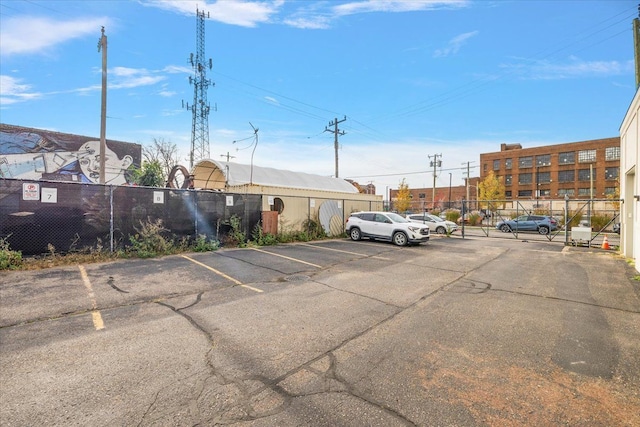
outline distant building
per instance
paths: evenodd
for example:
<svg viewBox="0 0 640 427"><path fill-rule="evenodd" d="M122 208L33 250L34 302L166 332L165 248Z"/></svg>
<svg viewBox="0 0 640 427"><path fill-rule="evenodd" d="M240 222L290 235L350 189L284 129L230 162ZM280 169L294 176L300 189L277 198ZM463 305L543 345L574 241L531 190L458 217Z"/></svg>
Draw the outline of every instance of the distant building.
<svg viewBox="0 0 640 427"><path fill-rule="evenodd" d="M68 181L84 183L100 183L100 138L51 131L4 124L0 124L0 178L58 181ZM141 145L132 143L107 139L105 161L105 184L110 185L121 185L131 183L131 170L141 165Z"/></svg>
<svg viewBox="0 0 640 427"><path fill-rule="evenodd" d="M502 144L499 152L484 153L480 155L480 180L484 179L492 170L505 186L505 199L518 200L527 199L531 200L564 199L565 195L572 199L601 199L614 196L619 187L620 167L620 137L609 138L530 148L524 148L519 144Z"/></svg>
<svg viewBox="0 0 640 427"><path fill-rule="evenodd" d="M193 188L241 194L258 194L263 196L261 210L263 214L263 222L268 221L276 226L270 232L276 234L278 230L293 230L304 231L309 220L318 221L328 235L342 235L346 219L352 212L364 210L382 210L383 206L382 196L360 192L360 187L354 183L343 179L273 168L204 159L198 162L192 170Z"/></svg>
<svg viewBox="0 0 640 427"><path fill-rule="evenodd" d="M467 199L467 185L447 187L436 187L435 192L435 204L434 206L433 188L409 188L410 198L410 211L415 212L430 211L435 210L442 211L450 208L461 209L463 199L473 201L469 209L477 209L477 199L478 185L480 178L476 177L472 177L469 181L469 198ZM390 189L390 210L396 210L395 206L398 196L399 189Z"/></svg>

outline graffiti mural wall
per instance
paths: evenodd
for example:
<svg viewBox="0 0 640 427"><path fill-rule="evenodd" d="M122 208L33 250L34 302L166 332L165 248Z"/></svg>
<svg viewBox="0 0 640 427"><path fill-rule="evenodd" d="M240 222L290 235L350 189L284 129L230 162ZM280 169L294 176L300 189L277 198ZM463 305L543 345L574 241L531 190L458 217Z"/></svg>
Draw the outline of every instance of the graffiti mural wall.
<svg viewBox="0 0 640 427"><path fill-rule="evenodd" d="M0 124L0 178L65 181L88 183L99 183L100 161L100 140L96 138L3 124ZM141 145L106 139L105 181L106 185L123 185L131 182L130 173L132 168L141 166Z"/></svg>

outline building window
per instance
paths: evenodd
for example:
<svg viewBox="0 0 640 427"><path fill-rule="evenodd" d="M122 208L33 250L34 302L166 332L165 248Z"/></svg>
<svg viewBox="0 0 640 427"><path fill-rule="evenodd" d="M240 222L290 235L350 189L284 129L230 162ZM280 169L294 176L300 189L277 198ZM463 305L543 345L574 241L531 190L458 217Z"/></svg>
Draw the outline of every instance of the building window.
<svg viewBox="0 0 640 427"><path fill-rule="evenodd" d="M590 170L591 169L582 169L578 171L578 181L588 181L591 179ZM593 178L595 181L596 177L596 171L597 170L593 169Z"/></svg>
<svg viewBox="0 0 640 427"><path fill-rule="evenodd" d="M559 153L559 157L558 162L560 165L567 164L574 164L575 162L575 152L562 152L564 153Z"/></svg>
<svg viewBox="0 0 640 427"><path fill-rule="evenodd" d="M532 190L519 190L518 193L518 197L531 197L532 195Z"/></svg>
<svg viewBox="0 0 640 427"><path fill-rule="evenodd" d="M487 165L488 167L487 163L484 163L483 166L483 171L486 172L487 170Z"/></svg>
<svg viewBox="0 0 640 427"><path fill-rule="evenodd" d="M616 187L605 187L605 195L615 195L616 193Z"/></svg>
<svg viewBox="0 0 640 427"><path fill-rule="evenodd" d="M528 156L524 157L520 157L519 160L519 168L531 168L533 165L533 159L531 156Z"/></svg>
<svg viewBox="0 0 640 427"><path fill-rule="evenodd" d="M424 199L426 198L426 194L424 193L419 193L418 195L419 199Z"/></svg>
<svg viewBox="0 0 640 427"><path fill-rule="evenodd" d="M505 190L505 197L507 198L511 198L512 196L512 192L511 190L507 190L506 192Z"/></svg>
<svg viewBox="0 0 640 427"><path fill-rule="evenodd" d="M544 155L540 155L536 156L536 166L549 166L551 163L551 156L550 154L546 154Z"/></svg>
<svg viewBox="0 0 640 427"><path fill-rule="evenodd" d="M570 188L572 189L558 189L558 195L562 196L566 195L570 196L574 196L575 192L574 193L574 189Z"/></svg>
<svg viewBox="0 0 640 427"><path fill-rule="evenodd" d="M538 172L537 175L536 179L538 184L545 183L551 183L550 172Z"/></svg>
<svg viewBox="0 0 640 427"><path fill-rule="evenodd" d="M277 197L275 198L274 199L274 205L273 203L271 210L273 211L277 211L281 215L284 209L284 203L282 199Z"/></svg>
<svg viewBox="0 0 640 427"><path fill-rule="evenodd" d="M540 190L539 191L539 195L540 197L545 196L550 196L550 189L542 189Z"/></svg>
<svg viewBox="0 0 640 427"><path fill-rule="evenodd" d="M590 150L583 150L578 152L578 162L581 163L588 163L595 162L596 160L596 151L597 150L594 149Z"/></svg>
<svg viewBox="0 0 640 427"><path fill-rule="evenodd" d="M590 196L591 192L592 191L588 188L579 188L578 191L578 196Z"/></svg>
<svg viewBox="0 0 640 427"><path fill-rule="evenodd" d="M505 185L508 186L512 185L512 175L510 174L506 175L505 176Z"/></svg>
<svg viewBox="0 0 640 427"><path fill-rule="evenodd" d="M532 182L532 175L533 174L529 173L518 174L518 183L521 184L531 184Z"/></svg>
<svg viewBox="0 0 640 427"><path fill-rule="evenodd" d="M563 171L559 171L558 174L558 181L562 183L567 182L573 182L575 179L575 171L573 170L567 170Z"/></svg>
<svg viewBox="0 0 640 427"><path fill-rule="evenodd" d="M608 167L610 168L605 168L605 179L608 180L614 180L618 178L619 176L619 167Z"/></svg>
<svg viewBox="0 0 640 427"><path fill-rule="evenodd" d="M499 159L495 159L494 161L493 159L493 170L500 170L500 161Z"/></svg>
<svg viewBox="0 0 640 427"><path fill-rule="evenodd" d="M512 169L512 159L510 158L506 158L505 161L505 168L508 169Z"/></svg>
<svg viewBox="0 0 640 427"><path fill-rule="evenodd" d="M620 147L609 147L605 148L605 160L608 161L620 160Z"/></svg>

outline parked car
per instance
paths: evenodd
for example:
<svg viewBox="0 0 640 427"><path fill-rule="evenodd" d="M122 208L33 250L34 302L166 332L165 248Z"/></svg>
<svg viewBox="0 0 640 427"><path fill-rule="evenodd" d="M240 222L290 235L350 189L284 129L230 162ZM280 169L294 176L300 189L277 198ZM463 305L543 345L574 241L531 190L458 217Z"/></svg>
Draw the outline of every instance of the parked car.
<svg viewBox="0 0 640 427"><path fill-rule="evenodd" d="M350 215L346 222L346 231L352 240L357 241L365 237L369 239L390 241L399 246L404 246L410 243L414 243L418 244L429 240L430 234L428 226L414 223L395 213L387 212L355 212Z"/></svg>
<svg viewBox="0 0 640 427"><path fill-rule="evenodd" d="M418 214L414 214L406 215L407 219L412 222L424 224L428 226L431 232L435 231L438 234L444 235L445 234L449 234L457 230L458 226L454 222L445 220L437 216L431 214L425 213Z"/></svg>
<svg viewBox="0 0 640 427"><path fill-rule="evenodd" d="M620 223L615 223L613 226L613 232L619 234L620 234L620 230L621 226Z"/></svg>
<svg viewBox="0 0 640 427"><path fill-rule="evenodd" d="M501 221L496 224L496 228L504 232L509 232L516 231L514 232L527 231L536 231L540 234L546 235L557 229L557 220L554 218L549 216L533 215L522 215L514 219Z"/></svg>

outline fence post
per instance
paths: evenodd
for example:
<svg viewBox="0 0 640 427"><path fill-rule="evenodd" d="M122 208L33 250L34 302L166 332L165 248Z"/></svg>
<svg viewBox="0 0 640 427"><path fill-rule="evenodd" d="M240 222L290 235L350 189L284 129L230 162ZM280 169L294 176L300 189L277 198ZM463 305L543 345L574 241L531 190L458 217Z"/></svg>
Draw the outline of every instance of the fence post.
<svg viewBox="0 0 640 427"><path fill-rule="evenodd" d="M110 253L114 253L114 215L113 196L113 192L114 186L109 186L109 191L110 199L109 203L110 207Z"/></svg>
<svg viewBox="0 0 640 427"><path fill-rule="evenodd" d="M464 197L462 199L462 221L462 237L464 240L465 236L465 203L466 201Z"/></svg>
<svg viewBox="0 0 640 427"><path fill-rule="evenodd" d="M569 198L568 194L565 194L564 198L565 202L565 222L564 226L565 234L565 243L564 241L565 246L567 246L569 241L569 232L568 228L569 212Z"/></svg>

